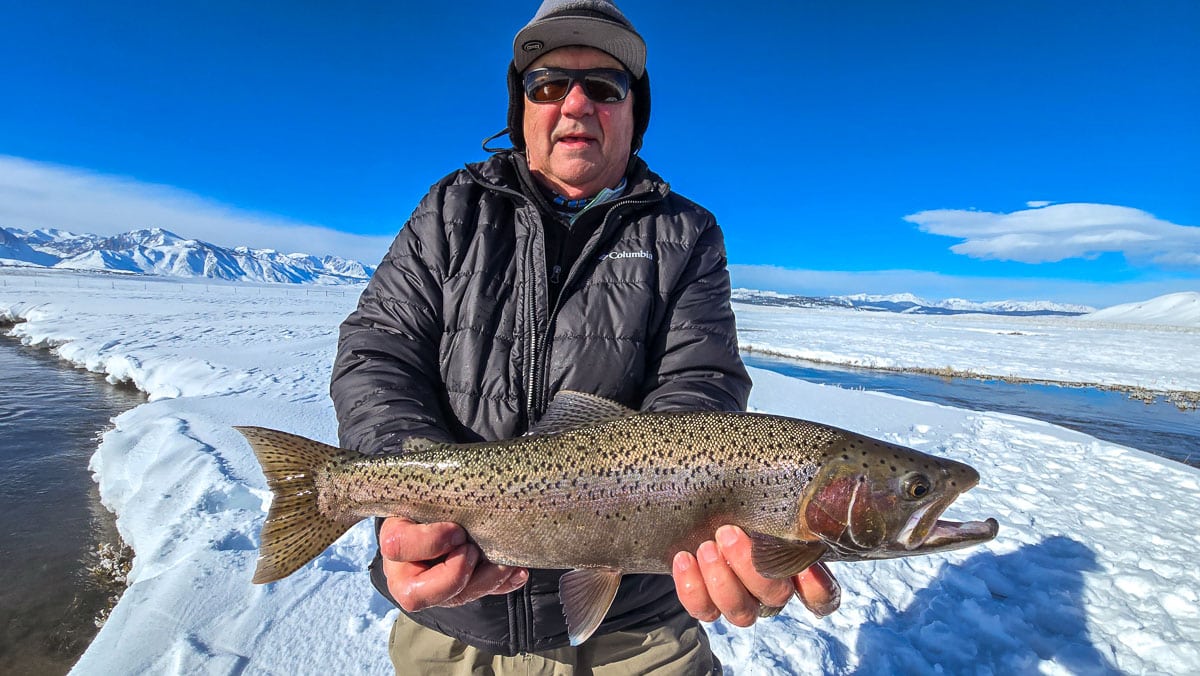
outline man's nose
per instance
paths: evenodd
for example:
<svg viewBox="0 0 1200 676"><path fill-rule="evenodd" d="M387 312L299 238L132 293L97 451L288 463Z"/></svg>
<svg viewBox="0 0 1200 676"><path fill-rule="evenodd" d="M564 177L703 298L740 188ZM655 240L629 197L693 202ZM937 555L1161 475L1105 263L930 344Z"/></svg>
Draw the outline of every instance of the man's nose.
<svg viewBox="0 0 1200 676"><path fill-rule="evenodd" d="M562 112L567 115L575 117L588 115L594 113L594 106L592 101L587 96L581 83L577 82L573 82L562 104Z"/></svg>

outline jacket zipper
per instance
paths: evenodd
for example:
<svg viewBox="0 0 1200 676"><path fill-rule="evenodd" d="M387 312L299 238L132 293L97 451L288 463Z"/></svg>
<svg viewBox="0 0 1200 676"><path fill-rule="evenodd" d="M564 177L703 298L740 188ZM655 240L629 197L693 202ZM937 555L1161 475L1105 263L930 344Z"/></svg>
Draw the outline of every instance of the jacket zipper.
<svg viewBox="0 0 1200 676"><path fill-rule="evenodd" d="M534 230L530 228L525 252L526 276L525 300L527 328L522 338L525 349L527 367L526 372L525 429L531 428L536 420L533 414L534 406L535 371L536 329L536 300L534 278ZM527 207L531 206L536 210L536 205L525 195L519 191L490 182L476 173L468 166L466 170L478 184L486 188L515 197ZM519 213L519 209L513 213Z"/></svg>
<svg viewBox="0 0 1200 676"><path fill-rule="evenodd" d="M525 333L526 362L528 366L526 372L526 429L532 428L538 415L535 411L535 388L538 381L536 374L538 361L536 353L537 347L537 328L536 297L534 279L535 269L533 236L532 232L527 240L526 261L526 290L525 299L527 312L526 323L527 329Z"/></svg>
<svg viewBox="0 0 1200 676"><path fill-rule="evenodd" d="M549 315L545 332L538 335L536 323L529 324L534 335L534 351L531 356L532 367L530 372L527 408L530 427L540 418L548 405L545 378L548 338L552 333L557 316L570 285L579 277L588 257L593 256L596 249L595 245L582 251L571 269L558 293L558 297ZM655 198L638 200L616 201L607 211L601 224L596 244L602 242L607 235L606 230L613 215L618 212L660 201L663 196L658 193ZM532 245L529 257L532 258ZM531 310L531 319L535 319Z"/></svg>

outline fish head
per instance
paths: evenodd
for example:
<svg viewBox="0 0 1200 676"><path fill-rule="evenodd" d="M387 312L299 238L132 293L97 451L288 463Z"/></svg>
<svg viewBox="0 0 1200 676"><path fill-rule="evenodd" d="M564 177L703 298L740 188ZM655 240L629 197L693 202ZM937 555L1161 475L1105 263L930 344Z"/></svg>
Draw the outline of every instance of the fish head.
<svg viewBox="0 0 1200 676"><path fill-rule="evenodd" d="M799 506L798 535L801 539L819 539L827 544L837 559L850 560L900 557L961 548L988 540L995 536L999 526L994 519L961 523L938 520L942 513L962 493L978 484L980 477L975 469L963 463L922 453L912 449L854 434L848 433L847 441L831 451L804 493Z"/></svg>

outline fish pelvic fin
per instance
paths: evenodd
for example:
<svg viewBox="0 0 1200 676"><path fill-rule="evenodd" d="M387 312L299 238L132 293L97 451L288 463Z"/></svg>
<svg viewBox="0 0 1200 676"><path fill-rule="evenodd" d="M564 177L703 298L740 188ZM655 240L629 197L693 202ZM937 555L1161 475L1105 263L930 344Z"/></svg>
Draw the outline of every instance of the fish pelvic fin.
<svg viewBox="0 0 1200 676"><path fill-rule="evenodd" d="M758 573L764 577L774 579L782 579L795 575L818 561L827 551L827 546L820 541L812 542L787 540L779 537L752 531L748 532L752 545L752 562Z"/></svg>
<svg viewBox="0 0 1200 676"><path fill-rule="evenodd" d="M619 570L608 568L588 568L569 571L560 578L560 598L568 628L568 637L572 646L579 646L593 634L605 617L616 595L622 575Z"/></svg>
<svg viewBox="0 0 1200 676"><path fill-rule="evenodd" d="M266 428L235 427L249 442L262 468L273 497L261 534L257 566L252 582L258 584L273 582L286 577L316 557L355 524L328 519L320 510L315 479L315 472L345 451L307 438Z"/></svg>

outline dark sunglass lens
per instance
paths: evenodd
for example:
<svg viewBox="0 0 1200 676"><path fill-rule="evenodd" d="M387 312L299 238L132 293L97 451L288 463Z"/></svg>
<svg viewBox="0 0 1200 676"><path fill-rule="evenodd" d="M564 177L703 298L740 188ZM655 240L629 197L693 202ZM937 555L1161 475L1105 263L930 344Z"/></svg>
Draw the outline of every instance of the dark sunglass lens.
<svg viewBox="0 0 1200 676"><path fill-rule="evenodd" d="M590 99L596 102L607 103L619 102L625 98L626 90L623 83L607 76L589 75L583 81L585 92Z"/></svg>
<svg viewBox="0 0 1200 676"><path fill-rule="evenodd" d="M569 80L564 78L560 80L554 80L537 84L534 88L527 90L527 93L530 99L535 102L553 102L564 98L568 91Z"/></svg>
<svg viewBox="0 0 1200 676"><path fill-rule="evenodd" d="M532 101L541 103L556 101L565 97L569 89L570 79L568 75L543 69L538 69L527 74L525 78L525 89L527 97Z"/></svg>

